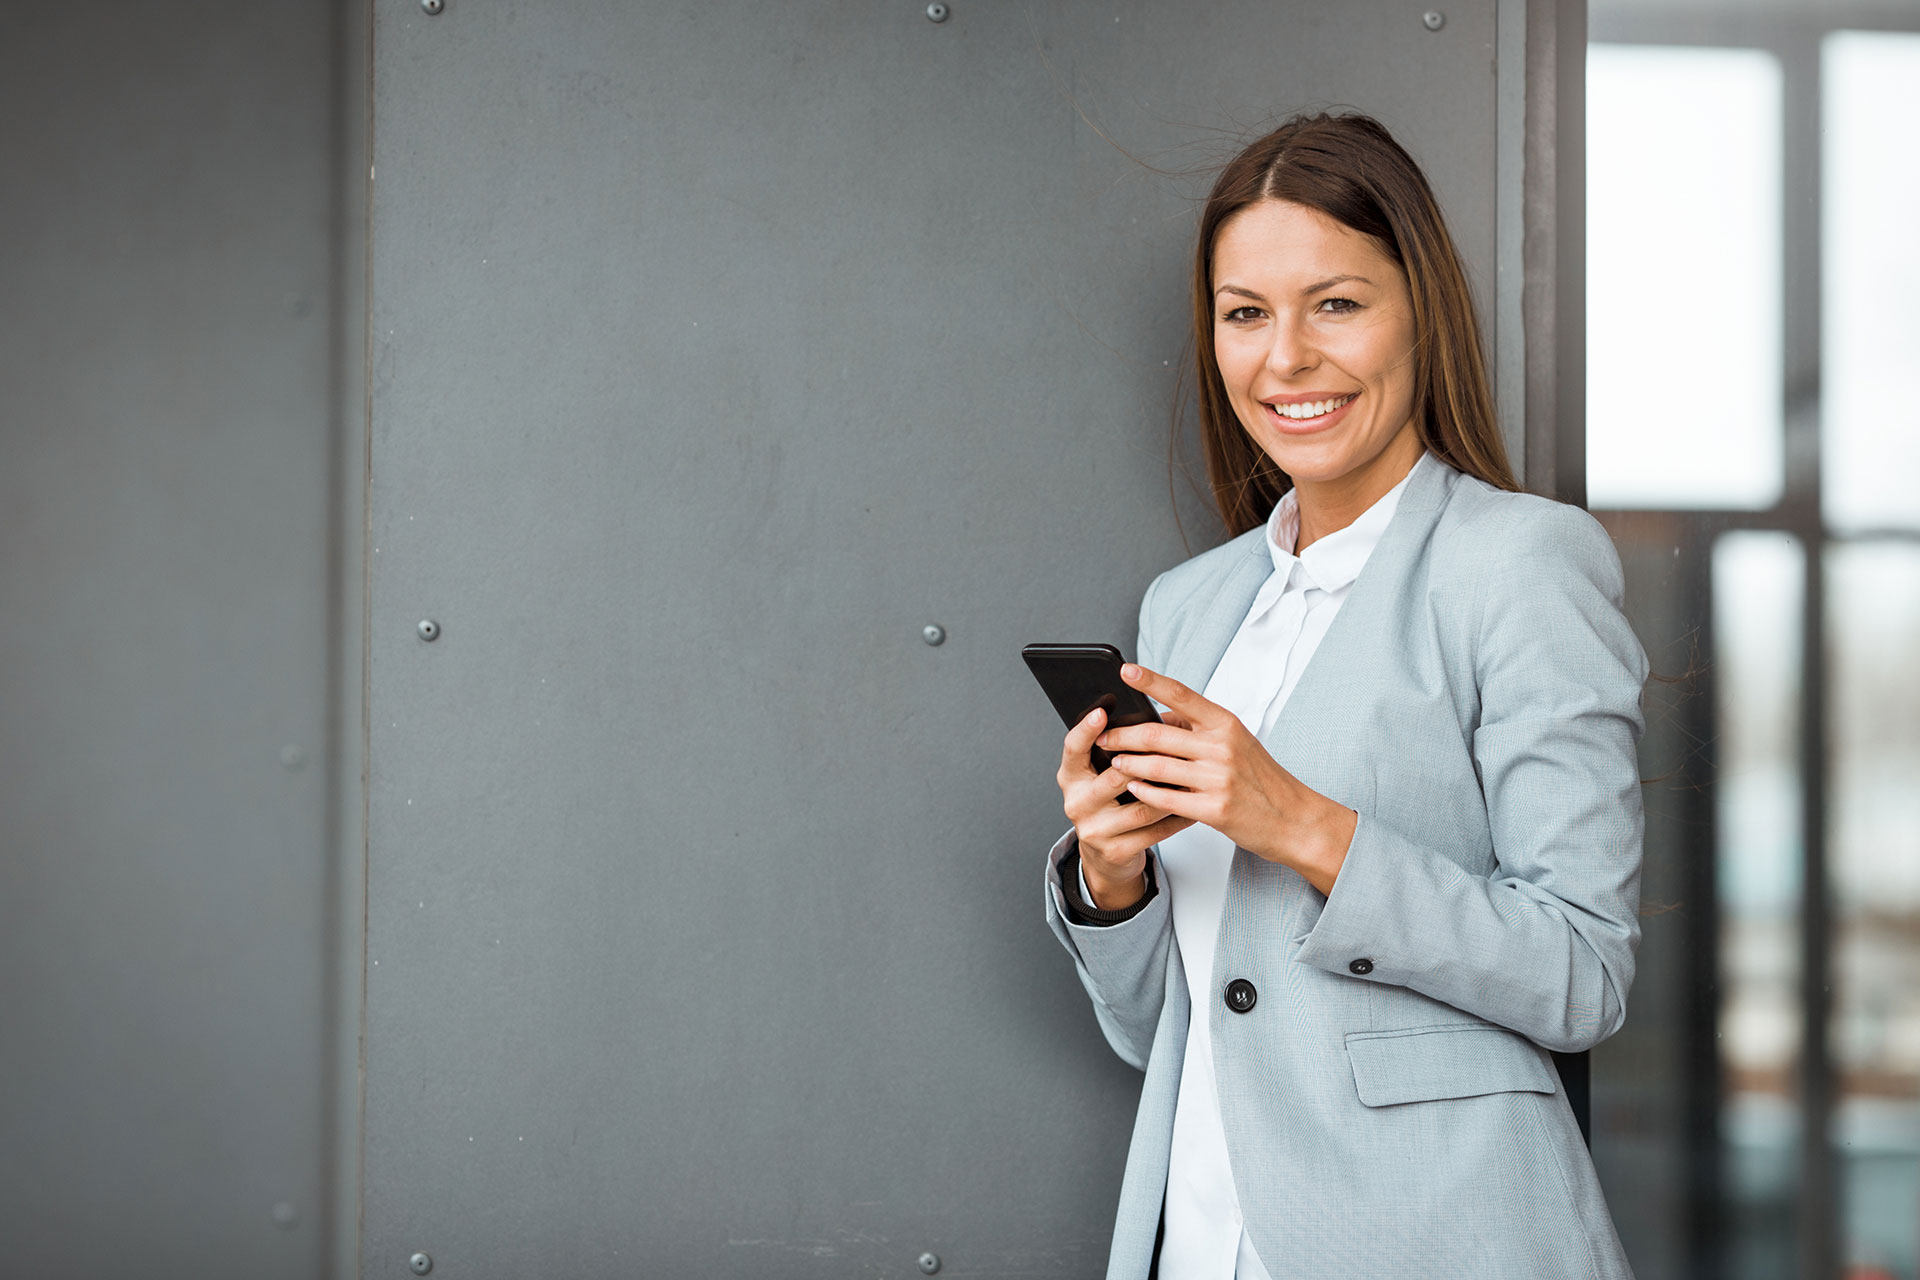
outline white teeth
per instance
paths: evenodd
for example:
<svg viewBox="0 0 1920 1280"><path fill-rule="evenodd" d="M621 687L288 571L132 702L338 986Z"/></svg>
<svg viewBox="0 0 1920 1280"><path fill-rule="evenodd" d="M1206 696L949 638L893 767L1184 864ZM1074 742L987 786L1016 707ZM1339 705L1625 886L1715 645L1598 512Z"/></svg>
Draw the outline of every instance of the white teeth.
<svg viewBox="0 0 1920 1280"><path fill-rule="evenodd" d="M1279 415L1293 420L1305 420L1325 415L1346 404L1359 393L1354 393L1347 396L1330 400L1292 404L1279 404L1272 406Z"/></svg>

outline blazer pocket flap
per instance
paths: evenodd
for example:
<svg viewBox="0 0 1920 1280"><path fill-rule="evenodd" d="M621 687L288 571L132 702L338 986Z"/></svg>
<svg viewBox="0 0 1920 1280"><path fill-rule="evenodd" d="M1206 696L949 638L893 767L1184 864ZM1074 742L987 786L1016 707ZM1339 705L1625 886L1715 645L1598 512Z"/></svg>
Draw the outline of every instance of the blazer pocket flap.
<svg viewBox="0 0 1920 1280"><path fill-rule="evenodd" d="M1518 1034L1493 1025L1457 1024L1377 1032L1351 1033L1344 1037L1360 1100L1370 1108L1421 1101L1469 1097L1509 1091L1556 1092L1556 1080L1541 1051Z"/></svg>

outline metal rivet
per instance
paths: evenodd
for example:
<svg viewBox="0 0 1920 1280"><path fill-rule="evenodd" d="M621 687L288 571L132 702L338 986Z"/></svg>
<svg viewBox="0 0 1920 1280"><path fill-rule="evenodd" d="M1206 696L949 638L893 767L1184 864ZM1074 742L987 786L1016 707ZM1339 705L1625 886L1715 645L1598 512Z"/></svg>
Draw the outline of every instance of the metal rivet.
<svg viewBox="0 0 1920 1280"><path fill-rule="evenodd" d="M297 772L303 768L307 760L305 749L295 743L284 746L280 754L281 763L287 770Z"/></svg>
<svg viewBox="0 0 1920 1280"><path fill-rule="evenodd" d="M432 1270L433 1262L430 1256L422 1251L412 1255L409 1261L410 1270L417 1275L426 1275Z"/></svg>
<svg viewBox="0 0 1920 1280"><path fill-rule="evenodd" d="M1423 13L1423 23L1430 31L1438 31L1444 26L1445 16L1441 11L1433 10Z"/></svg>
<svg viewBox="0 0 1920 1280"><path fill-rule="evenodd" d="M933 1275L941 1269L941 1260L936 1253L924 1252L918 1258L918 1266L921 1272L928 1275Z"/></svg>
<svg viewBox="0 0 1920 1280"><path fill-rule="evenodd" d="M428 15L438 15L444 10L444 0L421 0L421 6Z"/></svg>
<svg viewBox="0 0 1920 1280"><path fill-rule="evenodd" d="M921 634L925 643L931 646L938 646L944 643L947 637L945 629L941 625L930 623L923 627Z"/></svg>
<svg viewBox="0 0 1920 1280"><path fill-rule="evenodd" d="M272 1211L272 1220L277 1227L283 1230L291 1229L298 1224L299 1216L297 1209L289 1202L284 1201L275 1205Z"/></svg>
<svg viewBox="0 0 1920 1280"><path fill-rule="evenodd" d="M422 640L431 642L437 639L441 632L439 624L430 618L419 622L417 629L419 635Z"/></svg>
<svg viewBox="0 0 1920 1280"><path fill-rule="evenodd" d="M928 5L925 12L929 20L936 23L945 22L950 15L949 6L936 0Z"/></svg>

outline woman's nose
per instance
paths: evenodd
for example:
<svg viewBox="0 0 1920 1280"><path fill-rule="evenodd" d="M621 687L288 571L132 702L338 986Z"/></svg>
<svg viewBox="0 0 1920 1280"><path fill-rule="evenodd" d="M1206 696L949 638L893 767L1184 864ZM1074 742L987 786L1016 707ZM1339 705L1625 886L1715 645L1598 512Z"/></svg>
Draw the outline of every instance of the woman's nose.
<svg viewBox="0 0 1920 1280"><path fill-rule="evenodd" d="M1266 365L1272 372L1284 378L1312 368L1318 358L1309 337L1299 323L1283 321L1273 326L1273 338Z"/></svg>

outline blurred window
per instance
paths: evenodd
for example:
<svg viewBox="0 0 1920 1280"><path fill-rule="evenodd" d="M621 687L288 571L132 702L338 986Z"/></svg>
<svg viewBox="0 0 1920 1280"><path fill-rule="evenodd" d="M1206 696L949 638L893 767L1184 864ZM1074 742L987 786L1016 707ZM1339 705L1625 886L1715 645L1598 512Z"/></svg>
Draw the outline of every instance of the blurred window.
<svg viewBox="0 0 1920 1280"><path fill-rule="evenodd" d="M1594 44L1588 57L1587 333L1588 494L1598 507L1762 508L1776 503L1782 489L1781 304L1781 67L1775 55L1758 50Z"/></svg>
<svg viewBox="0 0 1920 1280"><path fill-rule="evenodd" d="M1842 1204L1850 1261L1905 1278L1920 1272L1920 660L1920 540L1835 543L1827 549L1831 793L1828 850L1833 925L1830 946L1834 1000L1828 1039L1840 1086L1833 1135L1842 1158Z"/></svg>
<svg viewBox="0 0 1920 1280"><path fill-rule="evenodd" d="M1792 1277L1796 1243L1793 1235L1801 1126L1796 1084L1803 1024L1799 938L1804 854L1800 754L1805 549L1797 537L1777 531L1724 533L1714 544L1711 569L1718 770L1715 775L1719 1082L1722 1098L1718 1137L1723 1144L1730 1273L1746 1280Z"/></svg>
<svg viewBox="0 0 1920 1280"><path fill-rule="evenodd" d="M1823 44L1824 151L1822 359L1823 369L1823 502L1828 525L1843 530L1920 527L1920 302L1920 172L1913 139L1920 134L1920 35L1844 32L1828 35Z"/></svg>
<svg viewBox="0 0 1920 1280"><path fill-rule="evenodd" d="M1638 1273L1768 1280L1920 1280L1920 375L1920 31L1851 31L1810 0L1775 11L1679 12L1641 5L1598 6L1588 64L1588 493L1629 565L1628 609L1662 672L1687 678L1649 690L1646 884L1657 887L1640 954L1637 1009L1595 1086L1595 1151L1610 1198L1640 1209L1620 1225ZM1651 1181L1677 1209L1663 1217L1640 1192ZM1889 26L1920 27L1920 16L1885 11ZM1666 1117L1675 1136L1662 1148L1653 1117ZM1683 994L1641 995L1650 981Z"/></svg>

